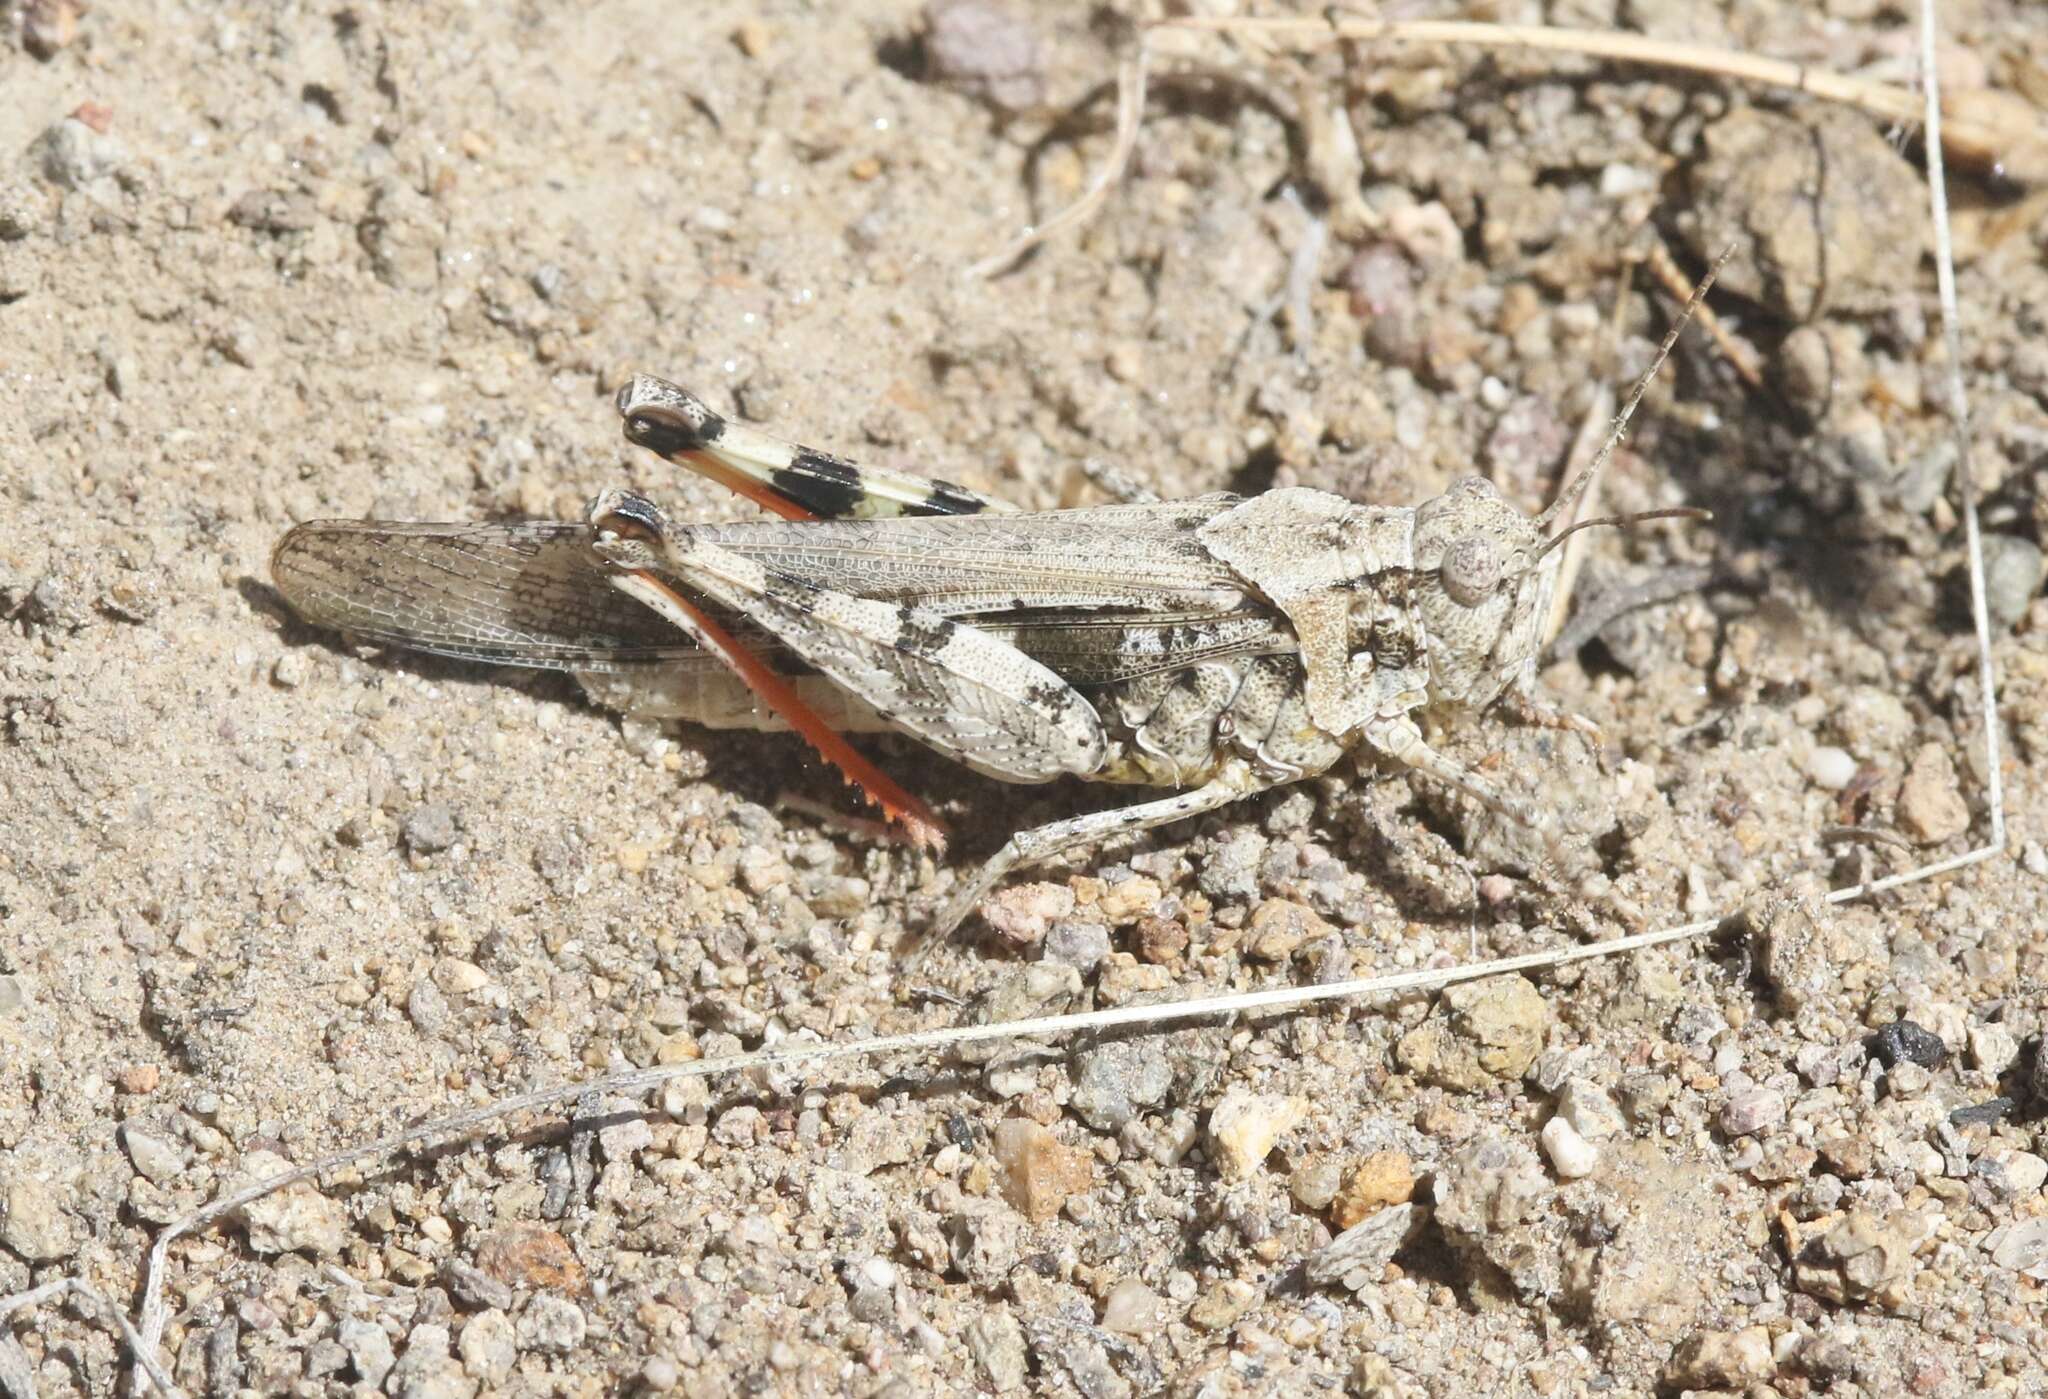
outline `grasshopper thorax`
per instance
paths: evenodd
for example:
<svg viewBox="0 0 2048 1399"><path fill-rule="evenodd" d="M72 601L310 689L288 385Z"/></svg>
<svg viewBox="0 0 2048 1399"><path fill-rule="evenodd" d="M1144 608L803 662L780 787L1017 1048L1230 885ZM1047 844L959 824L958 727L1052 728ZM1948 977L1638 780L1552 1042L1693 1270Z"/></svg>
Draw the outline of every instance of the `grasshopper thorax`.
<svg viewBox="0 0 2048 1399"><path fill-rule="evenodd" d="M1512 685L1525 688L1531 682L1562 554L1546 557L1541 527L1510 504L1484 478L1466 477L1415 510L1412 550L1413 604L1429 648L1432 702L1477 708L1490 704Z"/></svg>
<svg viewBox="0 0 2048 1399"><path fill-rule="evenodd" d="M1471 477L1414 509L1362 506L1323 492L1292 488L1267 492L1224 511L1198 531L1203 544L1286 614L1295 631L1310 718L1327 734L1341 738L1371 722L1389 720L1428 704L1483 708L1511 687L1531 684L1557 561L1545 556L1541 528L1500 497L1489 482Z"/></svg>

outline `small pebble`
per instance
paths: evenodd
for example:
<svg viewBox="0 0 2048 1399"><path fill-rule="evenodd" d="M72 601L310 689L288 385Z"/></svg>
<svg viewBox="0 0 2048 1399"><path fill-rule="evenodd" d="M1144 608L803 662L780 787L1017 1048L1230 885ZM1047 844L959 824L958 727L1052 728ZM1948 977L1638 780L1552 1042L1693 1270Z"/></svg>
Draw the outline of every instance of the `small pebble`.
<svg viewBox="0 0 2048 1399"><path fill-rule="evenodd" d="M1344 1178L1339 1162L1331 1157L1317 1154L1297 1165L1289 1178L1289 1191L1296 1203L1306 1210L1317 1211L1329 1207L1338 1194Z"/></svg>
<svg viewBox="0 0 2048 1399"><path fill-rule="evenodd" d="M534 1296L518 1319L516 1332L520 1347L558 1354L566 1354L576 1349L583 1341L587 1328L587 1318L577 1303L553 1293L543 1292Z"/></svg>
<svg viewBox="0 0 2048 1399"><path fill-rule="evenodd" d="M2002 1024L1980 1024L1971 1026L1968 1032L1968 1047L1973 1068L1995 1076L2002 1074L2017 1060L2020 1046L2017 1037Z"/></svg>
<svg viewBox="0 0 2048 1399"><path fill-rule="evenodd" d="M45 129L34 144L33 153L44 176L52 183L65 190L80 190L113 172L126 157L125 147L117 139L96 132L84 121L68 117Z"/></svg>
<svg viewBox="0 0 2048 1399"><path fill-rule="evenodd" d="M1857 770L1857 763L1851 755L1841 748L1829 745L1821 745L1814 748L1807 757L1806 769L1809 777L1815 785L1827 790L1843 790L1852 781Z"/></svg>
<svg viewBox="0 0 2048 1399"><path fill-rule="evenodd" d="M585 1271L566 1238L557 1231L536 1223L512 1223L498 1227L482 1239L476 1250L476 1266L488 1276L513 1287L545 1288L568 1292L580 1292L585 1284Z"/></svg>
<svg viewBox="0 0 2048 1399"><path fill-rule="evenodd" d="M1557 1115L1565 1119L1579 1135L1590 1141L1625 1132L1626 1124L1612 1097L1596 1083L1587 1078L1574 1078L1567 1081L1557 1093Z"/></svg>
<svg viewBox="0 0 2048 1399"><path fill-rule="evenodd" d="M408 849L417 854L432 854L448 849L457 840L457 825L453 809L445 803L424 803L409 812L402 824L401 835Z"/></svg>
<svg viewBox="0 0 2048 1399"><path fill-rule="evenodd" d="M247 1204L239 1212L251 1250L266 1254L302 1252L317 1258L331 1258L339 1254L351 1236L346 1208L321 1193L311 1181L301 1181ZM241 1173L251 1182L284 1173L292 1167L286 1159L268 1150L251 1151L241 1162Z"/></svg>
<svg viewBox="0 0 2048 1399"><path fill-rule="evenodd" d="M1429 1208L1411 1201L1379 1210L1347 1229L1308 1259L1305 1272L1310 1284L1324 1287L1338 1282L1355 1291L1381 1280L1387 1265L1402 1248L1413 1242L1431 1217Z"/></svg>
<svg viewBox="0 0 2048 1399"><path fill-rule="evenodd" d="M1677 1389L1742 1391L1776 1376L1778 1367L1768 1328L1756 1326L1733 1332L1701 1331L1686 1337L1673 1352L1664 1370L1665 1383Z"/></svg>
<svg viewBox="0 0 2048 1399"><path fill-rule="evenodd" d="M2036 1154L2001 1146L1988 1149L1972 1164L1971 1173L1986 1180L2000 1197L2009 1200L2023 1199L2037 1193L2048 1180L2048 1161Z"/></svg>
<svg viewBox="0 0 2048 1399"><path fill-rule="evenodd" d="M358 1378L373 1390L380 1388L396 1363L396 1355L389 1336L374 1322L353 1318L345 1318L338 1325L336 1339L348 1355Z"/></svg>
<svg viewBox="0 0 2048 1399"><path fill-rule="evenodd" d="M1001 1194L1012 1206L1034 1222L1042 1222L1056 1215L1071 1196L1093 1186L1093 1159L1062 1143L1050 1130L1026 1118L1010 1118L997 1125L993 1145Z"/></svg>
<svg viewBox="0 0 2048 1399"><path fill-rule="evenodd" d="M1149 916L1139 919L1135 930L1134 951L1141 960L1148 964L1169 965L1179 961L1189 944L1190 938L1187 927L1175 920Z"/></svg>
<svg viewBox="0 0 2048 1399"><path fill-rule="evenodd" d="M1946 1059L1946 1050L1940 1038L1911 1020L1899 1019L1882 1028L1867 1039L1866 1046L1871 1056L1888 1069L1905 1061L1931 1069L1940 1067Z"/></svg>
<svg viewBox="0 0 2048 1399"><path fill-rule="evenodd" d="M184 1171L185 1161L183 1153L176 1143L131 1121L120 1130L120 1140L137 1172L154 1183L164 1185L176 1179Z"/></svg>
<svg viewBox="0 0 2048 1399"><path fill-rule="evenodd" d="M1787 1249L1793 1256L1794 1284L1802 1291L1836 1305L1886 1298L1902 1298L1914 1272L1924 1265L1919 1249L1937 1225L1935 1219L1909 1210L1884 1211L1856 1205L1831 1222L1817 1238L1809 1238Z"/></svg>
<svg viewBox="0 0 2048 1399"><path fill-rule="evenodd" d="M1161 1298L1137 1278L1126 1278L1113 1287L1104 1303L1101 1324L1105 1330L1128 1335L1145 1335L1157 1329L1161 1321Z"/></svg>
<svg viewBox="0 0 2048 1399"><path fill-rule="evenodd" d="M502 1310L493 1307L470 1318L464 1325L456 1346L465 1374L484 1385L501 1385L510 1374L517 1360L517 1341L512 1319Z"/></svg>
<svg viewBox="0 0 2048 1399"><path fill-rule="evenodd" d="M1070 965L1083 972L1089 971L1110 954L1111 946L1108 928L1099 922L1076 919L1060 919L1053 924L1046 936L1041 955L1045 960Z"/></svg>
<svg viewBox="0 0 2048 1399"><path fill-rule="evenodd" d="M924 48L926 74L931 79L979 96L1000 109L1018 111L1039 105L1046 97L1047 48L1033 25L990 0L935 0L927 6Z"/></svg>
<svg viewBox="0 0 2048 1399"><path fill-rule="evenodd" d="M481 1310L491 1309L510 1310L515 1295L509 1285L484 1273L481 1269L458 1258L450 1257L443 1262L439 1272L440 1280L454 1299L466 1307Z"/></svg>
<svg viewBox="0 0 2048 1399"><path fill-rule="evenodd" d="M0 242L18 241L41 232L46 220L45 206L46 198L41 190L25 180L0 180Z"/></svg>
<svg viewBox="0 0 2048 1399"><path fill-rule="evenodd" d="M983 920L990 929L1013 947L1026 948L1044 941L1054 921L1071 916L1075 908L1075 895L1067 884L1039 881L1009 887L1000 891L986 902L983 909Z"/></svg>
<svg viewBox="0 0 2048 1399"><path fill-rule="evenodd" d="M965 1345L989 1389L998 1394L1016 1393L1024 1387L1028 1354L1022 1326L1008 1307L997 1304L981 1310L965 1328Z"/></svg>
<svg viewBox="0 0 2048 1399"><path fill-rule="evenodd" d="M35 1174L24 1172L10 1181L0 1182L0 1243L30 1263L51 1263L70 1256L77 1248L77 1233L54 1185Z"/></svg>
<svg viewBox="0 0 2048 1399"><path fill-rule="evenodd" d="M1244 943L1248 955L1263 961L1278 963L1287 961L1304 942L1325 937L1332 931L1331 925L1305 904L1292 900L1275 898L1263 901L1252 913Z"/></svg>
<svg viewBox="0 0 2048 1399"><path fill-rule="evenodd" d="M1785 1119L1788 1109L1784 1095L1774 1090L1755 1088L1741 1091L1731 1096L1722 1107L1718 1120L1723 1132L1731 1138L1752 1135L1776 1125Z"/></svg>
<svg viewBox="0 0 2048 1399"><path fill-rule="evenodd" d="M1228 1328L1256 1305L1260 1294L1250 1283L1232 1277L1215 1284L1190 1307L1187 1317L1189 1324L1203 1331L1220 1331Z"/></svg>
<svg viewBox="0 0 2048 1399"><path fill-rule="evenodd" d="M1927 743L1916 754L1904 780L1897 803L1897 817L1906 835L1922 844L1938 844L1964 834L1969 825L1969 809L1961 793L1953 757L1942 743Z"/></svg>
<svg viewBox="0 0 2048 1399"><path fill-rule="evenodd" d="M600 1149L606 1160L615 1162L631 1160L636 1154L653 1146L655 1138L652 1126L644 1117L634 1116L601 1128L598 1133ZM622 1106L619 1111L631 1111Z"/></svg>
<svg viewBox="0 0 2048 1399"><path fill-rule="evenodd" d="M22 45L36 59L47 62L77 37L79 9L74 0L31 0L19 10Z"/></svg>
<svg viewBox="0 0 2048 1399"><path fill-rule="evenodd" d="M1549 1007L1532 983L1520 976L1506 976L1449 987L1440 996L1437 1013L1397 1041L1396 1060L1404 1070L1427 1082L1458 1091L1479 1092L1498 1082L1519 1080L1535 1060L1544 1043L1550 1020Z"/></svg>
<svg viewBox="0 0 2048 1399"><path fill-rule="evenodd" d="M407 996L406 1007L408 1019L421 1034L431 1037L437 1035L447 1026L450 1008L447 998L430 978L420 978L413 983Z"/></svg>
<svg viewBox="0 0 2048 1399"><path fill-rule="evenodd" d="M435 983L443 992L452 997L465 997L476 993L490 984L489 974L474 963L451 957L444 957L437 962L433 975Z"/></svg>
<svg viewBox="0 0 2048 1399"><path fill-rule="evenodd" d="M1069 1105L1090 1127L1103 1132L1118 1132L1145 1110L1163 1102L1173 1083L1173 1064L1149 1045L1127 1039L1096 1042L1074 1056L1073 1087Z"/></svg>
<svg viewBox="0 0 2048 1399"><path fill-rule="evenodd" d="M1897 1064L1886 1071L1884 1082L1885 1090L1888 1096L1901 1099L1917 1097L1925 1094L1931 1085L1933 1078L1932 1071L1917 1063L1906 1061Z"/></svg>
<svg viewBox="0 0 2048 1399"><path fill-rule="evenodd" d="M1133 922L1141 915L1149 912L1157 905L1162 893L1158 880L1142 875L1134 875L1119 881L1104 891L1096 901L1097 911L1113 925L1122 926Z"/></svg>
<svg viewBox="0 0 2048 1399"><path fill-rule="evenodd" d="M1332 1202L1332 1218L1340 1229L1348 1229L1384 1207L1407 1202L1414 1194L1416 1178L1411 1158L1405 1152L1391 1150L1372 1153L1348 1176Z"/></svg>
<svg viewBox="0 0 2048 1399"><path fill-rule="evenodd" d="M1982 1126L1994 1126L2013 1113L2017 1105L2014 1099L2004 1096L1997 1096L1978 1103L1957 1108L1950 1113L1949 1119L1952 1125L1960 1129Z"/></svg>
<svg viewBox="0 0 2048 1399"><path fill-rule="evenodd" d="M1226 1181L1243 1180L1259 1167L1280 1137L1306 1115L1307 1102L1299 1097L1257 1094L1233 1089L1211 1113L1206 1138L1212 1156Z"/></svg>
<svg viewBox="0 0 2048 1399"><path fill-rule="evenodd" d="M2041 589L2044 572L2043 550L2031 540L2021 536L1993 533L1983 536L1982 545L1988 619L1995 629L2006 630L2012 628L2025 616L2034 597Z"/></svg>
<svg viewBox="0 0 2048 1399"><path fill-rule="evenodd" d="M1544 1151L1560 1179L1575 1180L1591 1174L1598 1167L1599 1150L1584 1139L1563 1115L1550 1118L1541 1131L1540 1138Z"/></svg>
<svg viewBox="0 0 2048 1399"><path fill-rule="evenodd" d="M2048 1215L2020 1221L2000 1228L1985 1240L1993 1261L2000 1266L2042 1280L2048 1280Z"/></svg>

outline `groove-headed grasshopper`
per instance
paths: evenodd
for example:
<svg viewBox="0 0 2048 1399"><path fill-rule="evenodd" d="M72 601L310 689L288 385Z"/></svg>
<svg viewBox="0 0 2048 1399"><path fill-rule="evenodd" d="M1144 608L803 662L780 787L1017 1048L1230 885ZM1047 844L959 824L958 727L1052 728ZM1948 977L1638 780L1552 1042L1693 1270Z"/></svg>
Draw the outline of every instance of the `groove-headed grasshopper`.
<svg viewBox="0 0 2048 1399"><path fill-rule="evenodd" d="M939 843L937 820L842 739L845 732L898 730L992 777L1029 784L1066 776L1179 789L1165 797L1021 831L955 891L935 923L941 934L957 927L1007 871L1107 837L1165 824L1316 773L1358 746L1461 789L1493 811L1549 835L1540 804L1502 792L1428 746L1415 718L1425 708L1472 712L1502 701L1525 720L1587 728L1535 700L1536 663L1567 528L1556 531L1612 451L1650 378L1644 376L1596 459L1532 520L1475 477L1416 507L1367 506L1309 488L1031 513L945 482L864 467L731 424L674 384L640 375L617 395L628 438L787 517L781 521L684 526L633 491L601 492L582 525L312 522L289 531L272 555L277 586L306 620L367 640L469 659L574 671L598 702L645 716L683 718L713 727L796 728L917 841Z"/></svg>

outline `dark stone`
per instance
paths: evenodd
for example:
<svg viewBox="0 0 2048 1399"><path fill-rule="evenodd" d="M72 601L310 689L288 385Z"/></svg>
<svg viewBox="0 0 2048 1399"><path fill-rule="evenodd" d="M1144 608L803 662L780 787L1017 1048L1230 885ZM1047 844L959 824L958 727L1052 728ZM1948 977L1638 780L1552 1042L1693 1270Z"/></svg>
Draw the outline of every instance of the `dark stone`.
<svg viewBox="0 0 2048 1399"><path fill-rule="evenodd" d="M1980 1126L1993 1126L2011 1114L2017 1105L2011 1097L1997 1096L1979 1103L1967 1105L1953 1110L1950 1115L1950 1121L1953 1126L1963 1129Z"/></svg>
<svg viewBox="0 0 2048 1399"><path fill-rule="evenodd" d="M1904 1060L1931 1069L1939 1068L1946 1059L1946 1051L1940 1039L1930 1031L1909 1020L1900 1019L1884 1027L1868 1038L1866 1045L1870 1054L1888 1070Z"/></svg>

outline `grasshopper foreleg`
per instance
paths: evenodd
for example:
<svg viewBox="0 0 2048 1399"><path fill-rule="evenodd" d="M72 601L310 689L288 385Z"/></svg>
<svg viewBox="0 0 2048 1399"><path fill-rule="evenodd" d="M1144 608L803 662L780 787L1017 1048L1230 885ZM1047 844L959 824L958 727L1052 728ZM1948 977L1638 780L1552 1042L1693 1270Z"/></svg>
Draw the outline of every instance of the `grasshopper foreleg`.
<svg viewBox="0 0 2048 1399"><path fill-rule="evenodd" d="M1585 736L1597 744L1602 736L1596 723L1580 715L1560 710L1530 692L1517 687L1512 687L1503 694L1499 703L1500 709L1511 719L1523 725L1575 732Z"/></svg>
<svg viewBox="0 0 2048 1399"><path fill-rule="evenodd" d="M1469 796L1489 811L1537 835L1544 847L1544 867L1538 872L1548 877L1560 855L1558 827L1550 814L1526 800L1501 792L1462 764L1428 746L1412 719L1403 717L1375 722L1367 727L1366 738L1371 747L1407 767Z"/></svg>
<svg viewBox="0 0 2048 1399"><path fill-rule="evenodd" d="M1204 785L1147 802L1068 818L1015 834L977 873L952 894L929 929L926 947L944 940L975 911L994 887L1011 871L1043 862L1074 848L1130 835L1224 807L1274 784L1258 776L1244 763L1233 763Z"/></svg>
<svg viewBox="0 0 2048 1399"><path fill-rule="evenodd" d="M1503 793L1472 773L1468 768L1429 746L1412 720L1405 717L1369 726L1366 736L1373 748L1411 769L1462 792L1493 813L1540 834L1548 833L1549 824L1539 809L1527 801Z"/></svg>

